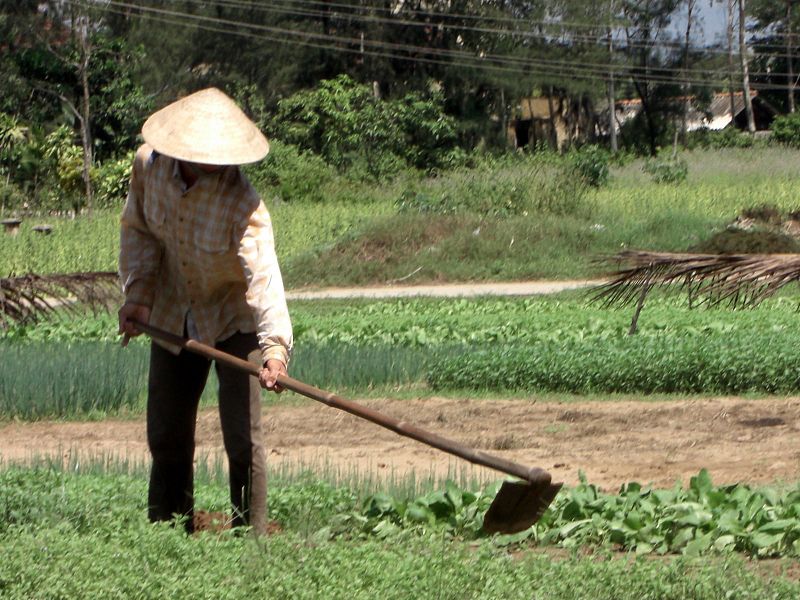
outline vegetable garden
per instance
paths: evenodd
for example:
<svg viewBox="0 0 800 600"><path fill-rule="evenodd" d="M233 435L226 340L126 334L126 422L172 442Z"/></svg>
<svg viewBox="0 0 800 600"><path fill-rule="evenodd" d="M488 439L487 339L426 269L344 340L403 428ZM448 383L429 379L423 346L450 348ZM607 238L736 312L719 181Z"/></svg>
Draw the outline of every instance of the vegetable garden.
<svg viewBox="0 0 800 600"><path fill-rule="evenodd" d="M288 394L265 402L270 473L270 513L281 532L260 540L228 531L186 536L170 526L149 526L145 516L147 460L142 423L148 350L143 338L119 349L114 312L78 313L3 329L0 341L0 596L9 598L124 597L259 597L616 598L797 598L800 594L797 566L800 548L800 477L793 439L798 424L797 297L794 289L745 312L719 307L691 311L682 298L654 292L645 304L636 335L628 335L632 311L602 309L583 292L528 298L292 301L290 305L297 343L290 374L495 453L544 466L568 483L539 523L521 534L487 537L480 529L484 512L499 487L498 475L438 461L414 444L351 422ZM477 217L468 212L442 215L480 240L494 226L570 239L549 266L559 278L593 273L589 257L654 236L667 249L685 249L695 237L721 228L741 207L732 178L665 188L645 187L625 164L614 171L610 187L588 191L575 215L545 215L535 223L521 214ZM398 208L389 188L374 203L282 204L273 211L279 247L290 272L314 260L334 274L346 247L377 248L394 225L440 222L439 217ZM16 238L0 236L2 265L15 273L113 268L117 215L101 212L90 218L59 222L51 236L35 234L26 223ZM228 503L212 385L207 387L198 424L197 505L207 510L226 511ZM751 200L769 190L783 210L791 207L794 181L784 172L767 181L742 173ZM525 253L496 269L486 253L458 258L488 279L502 279L531 256ZM445 178L420 185L418 199L441 199L469 185ZM388 280L411 270L402 261L381 271L351 271L346 282ZM454 248L439 238L430 247Z"/></svg>

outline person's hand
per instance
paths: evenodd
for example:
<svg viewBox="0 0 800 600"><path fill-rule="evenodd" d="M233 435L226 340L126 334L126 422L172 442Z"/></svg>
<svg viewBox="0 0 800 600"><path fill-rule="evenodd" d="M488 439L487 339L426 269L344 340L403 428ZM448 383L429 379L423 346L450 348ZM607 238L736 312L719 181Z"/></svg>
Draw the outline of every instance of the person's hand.
<svg viewBox="0 0 800 600"><path fill-rule="evenodd" d="M277 382L278 374L288 376L286 366L282 361L275 359L269 359L259 375L259 381L262 387L266 389L280 394L284 390Z"/></svg>
<svg viewBox="0 0 800 600"><path fill-rule="evenodd" d="M127 303L122 306L118 313L119 323L119 329L118 333L123 335L122 346L127 346L131 337L135 337L143 333L138 330L132 321L134 319L146 325L149 321L151 309L147 306L133 303Z"/></svg>

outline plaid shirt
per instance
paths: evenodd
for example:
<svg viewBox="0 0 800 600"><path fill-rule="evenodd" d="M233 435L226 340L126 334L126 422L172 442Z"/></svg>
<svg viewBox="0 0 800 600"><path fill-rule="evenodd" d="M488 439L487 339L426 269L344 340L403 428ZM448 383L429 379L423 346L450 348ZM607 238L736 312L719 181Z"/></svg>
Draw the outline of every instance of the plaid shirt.
<svg viewBox="0 0 800 600"><path fill-rule="evenodd" d="M264 362L274 358L287 364L292 346L292 330L276 255L270 215L258 195L236 166L229 166L210 174L202 174L191 188L186 189L176 160L155 152L145 144L136 152L128 197L122 214L119 268L126 301L151 307L150 324L181 336L187 322L200 342L212 345L237 332L257 332ZM176 354L179 347L161 343Z"/></svg>

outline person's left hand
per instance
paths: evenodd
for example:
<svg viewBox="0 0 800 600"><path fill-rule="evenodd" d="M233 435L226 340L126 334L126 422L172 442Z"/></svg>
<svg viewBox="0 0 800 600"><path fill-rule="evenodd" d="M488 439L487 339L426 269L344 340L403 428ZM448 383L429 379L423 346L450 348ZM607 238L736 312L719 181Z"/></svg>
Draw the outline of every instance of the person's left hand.
<svg viewBox="0 0 800 600"><path fill-rule="evenodd" d="M279 374L281 375L288 376L286 366L282 361L275 359L269 359L259 375L259 381L262 387L276 393L281 393L284 388L277 384L277 378Z"/></svg>

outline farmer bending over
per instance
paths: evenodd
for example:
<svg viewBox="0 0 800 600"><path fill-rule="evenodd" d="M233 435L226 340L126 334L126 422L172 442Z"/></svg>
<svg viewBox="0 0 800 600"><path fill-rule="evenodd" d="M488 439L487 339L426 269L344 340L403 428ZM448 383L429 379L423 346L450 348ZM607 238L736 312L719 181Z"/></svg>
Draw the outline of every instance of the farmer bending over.
<svg viewBox="0 0 800 600"><path fill-rule="evenodd" d="M267 139L226 94L212 87L186 97L153 114L143 126L144 145L136 152L128 195L121 221L120 274L126 301L119 312L119 328L125 339L140 334L131 318L188 337L264 366L259 378L261 386L280 393L276 375L285 373L292 345L292 331L268 211L237 165L259 161L268 154ZM186 515L187 530L192 531L194 438L197 407L208 376L210 361L160 341L151 343L147 412L147 440L153 458L148 500L150 521L160 521ZM260 383L243 373L217 363L221 428L229 464L233 525L251 525L259 534L266 529L266 468L260 421Z"/></svg>

